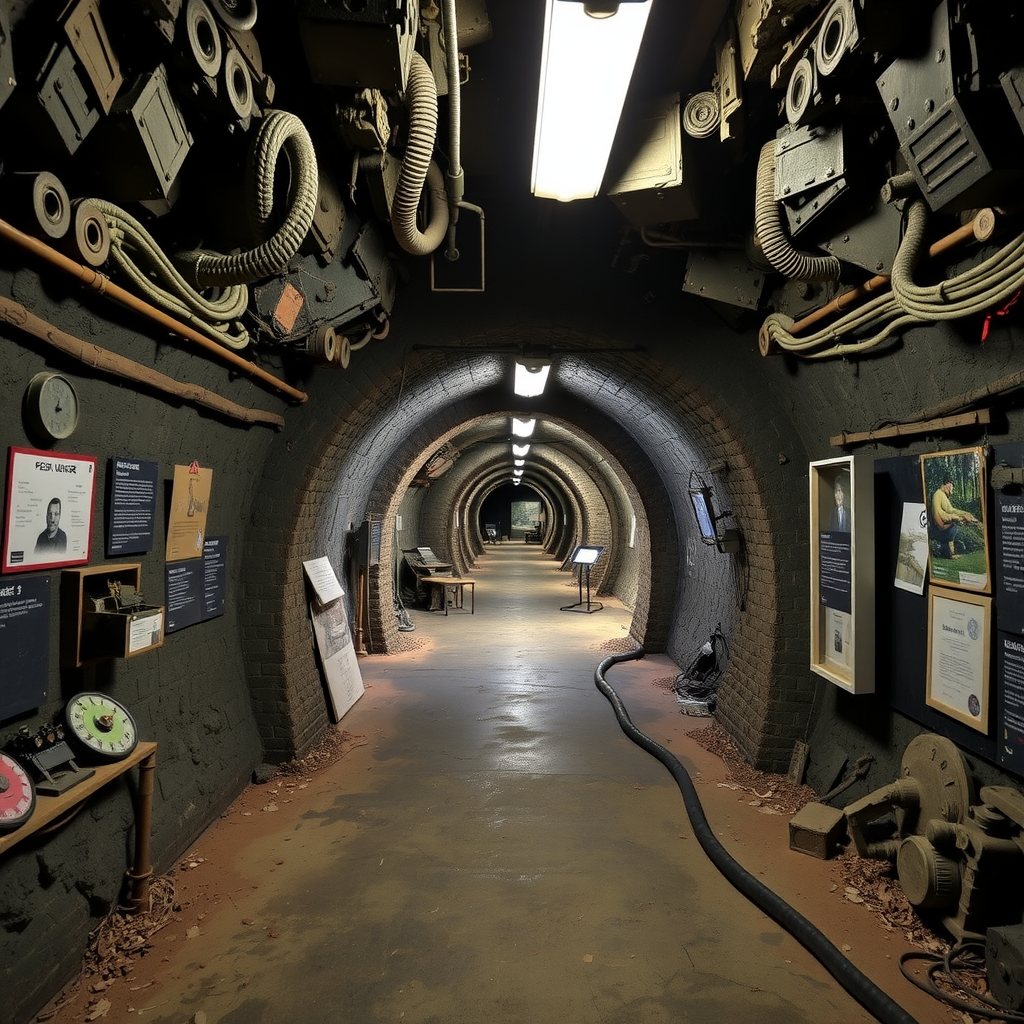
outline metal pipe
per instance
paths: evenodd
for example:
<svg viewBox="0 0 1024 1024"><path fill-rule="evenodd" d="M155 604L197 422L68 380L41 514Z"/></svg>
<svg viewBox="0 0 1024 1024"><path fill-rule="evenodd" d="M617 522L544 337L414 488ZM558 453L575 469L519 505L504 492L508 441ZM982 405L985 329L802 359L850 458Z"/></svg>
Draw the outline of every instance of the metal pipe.
<svg viewBox="0 0 1024 1024"><path fill-rule="evenodd" d="M445 39L449 110L449 168L446 176L449 207L449 219L445 257L453 261L458 259L458 251L455 244L456 226L464 194L464 174L461 164L461 86L459 72L456 0L444 0L443 27Z"/></svg>
<svg viewBox="0 0 1024 1024"><path fill-rule="evenodd" d="M306 393L291 386L259 367L146 302L95 270L77 263L47 245L0 219L0 237L4 237L76 278L79 282L143 315L180 337L193 342L245 373L302 404L309 397Z"/></svg>

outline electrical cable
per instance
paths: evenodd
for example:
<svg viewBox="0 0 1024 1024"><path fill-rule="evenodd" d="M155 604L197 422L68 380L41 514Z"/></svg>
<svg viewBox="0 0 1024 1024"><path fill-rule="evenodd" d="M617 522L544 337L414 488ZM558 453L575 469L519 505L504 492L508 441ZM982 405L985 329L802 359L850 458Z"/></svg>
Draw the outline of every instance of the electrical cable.
<svg viewBox="0 0 1024 1024"><path fill-rule="evenodd" d="M966 969L983 970L985 962L985 943L965 941L953 947L943 955L913 951L902 954L899 961L900 969L905 978L917 987L954 1008L967 1012L973 1016L1009 1022L1024 1022L1024 1013L1006 1007L976 991L965 987L956 980L955 971L965 969L956 967L956 962L960 957L970 955L975 958L975 963L969 965ZM929 961L923 979L911 973L906 966L912 960ZM965 1000L941 988L934 978L941 972L945 983L970 996L970 1000Z"/></svg>
<svg viewBox="0 0 1024 1024"><path fill-rule="evenodd" d="M691 778L677 757L633 725L621 699L603 675L608 668L621 662L643 658L645 652L642 647L632 652L610 656L602 661L595 671L595 684L611 704L621 727L627 737L661 761L669 771L681 792L692 830L702 849L717 869L745 896L792 935L821 963L844 989L883 1024L916 1024L915 1019L853 965L846 957L819 929L747 871L724 849L708 823Z"/></svg>
<svg viewBox="0 0 1024 1024"><path fill-rule="evenodd" d="M249 344L249 334L237 320L247 309L249 295L247 287L240 285L225 288L213 296L204 295L184 278L145 227L134 217L114 204L96 197L85 201L94 205L106 222L110 236L110 257L118 268L144 298L194 327L224 346L238 351Z"/></svg>

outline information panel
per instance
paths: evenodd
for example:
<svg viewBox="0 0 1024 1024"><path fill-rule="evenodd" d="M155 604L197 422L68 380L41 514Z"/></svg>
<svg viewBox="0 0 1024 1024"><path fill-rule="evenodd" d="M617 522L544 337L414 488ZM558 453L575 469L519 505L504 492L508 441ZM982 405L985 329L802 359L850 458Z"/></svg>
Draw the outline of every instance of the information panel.
<svg viewBox="0 0 1024 1024"><path fill-rule="evenodd" d="M108 477L111 482L111 491L107 543L107 557L149 552L153 548L157 495L158 463L122 457L110 459Z"/></svg>
<svg viewBox="0 0 1024 1024"><path fill-rule="evenodd" d="M41 706L46 700L49 670L50 576L30 576L0 585L0 722Z"/></svg>
<svg viewBox="0 0 1024 1024"><path fill-rule="evenodd" d="M195 624L201 621L204 604L203 579L204 560L200 558L171 563L166 568L166 606L167 620L165 630L168 634Z"/></svg>
<svg viewBox="0 0 1024 1024"><path fill-rule="evenodd" d="M1000 630L1022 634L1024 630L1024 496L996 490L994 494L995 507L996 567L996 592Z"/></svg>
<svg viewBox="0 0 1024 1024"><path fill-rule="evenodd" d="M997 635L998 688L1000 696L998 715L997 759L999 763L1018 775L1024 775L1024 640L1020 637L999 631Z"/></svg>
<svg viewBox="0 0 1024 1024"><path fill-rule="evenodd" d="M223 615L225 606L227 537L208 537L204 543L203 569L204 597L203 620Z"/></svg>

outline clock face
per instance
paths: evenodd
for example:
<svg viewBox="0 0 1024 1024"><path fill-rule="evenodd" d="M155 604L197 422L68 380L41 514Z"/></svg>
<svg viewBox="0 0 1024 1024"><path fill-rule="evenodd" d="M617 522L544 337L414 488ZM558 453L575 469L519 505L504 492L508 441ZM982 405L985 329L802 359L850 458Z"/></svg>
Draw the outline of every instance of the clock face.
<svg viewBox="0 0 1024 1024"><path fill-rule="evenodd" d="M26 412L31 425L38 431L55 440L65 439L73 433L77 426L79 415L78 395L69 380L60 374L41 372L33 377L26 392Z"/></svg>
<svg viewBox="0 0 1024 1024"><path fill-rule="evenodd" d="M17 761L0 751L0 834L13 831L28 821L34 811L36 800L34 787L30 777Z"/></svg>
<svg viewBox="0 0 1024 1024"><path fill-rule="evenodd" d="M73 737L93 755L111 761L119 760L130 754L137 744L137 734L135 724L129 712L113 698L99 692L86 692L73 697L68 703L65 714L66 722Z"/></svg>

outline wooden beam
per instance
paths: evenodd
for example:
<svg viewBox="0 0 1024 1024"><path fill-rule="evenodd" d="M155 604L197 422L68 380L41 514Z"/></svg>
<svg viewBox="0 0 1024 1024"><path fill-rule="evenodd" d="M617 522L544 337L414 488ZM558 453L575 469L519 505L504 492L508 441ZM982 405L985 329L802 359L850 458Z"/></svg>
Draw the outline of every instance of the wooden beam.
<svg viewBox="0 0 1024 1024"><path fill-rule="evenodd" d="M961 414L923 421L893 425L875 430L860 432L845 431L830 438L830 445L837 447L843 447L854 444L897 437L906 437L930 433L938 433L969 426L986 425L991 422L991 410L983 409Z"/></svg>

